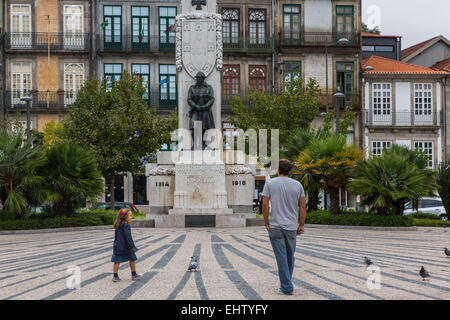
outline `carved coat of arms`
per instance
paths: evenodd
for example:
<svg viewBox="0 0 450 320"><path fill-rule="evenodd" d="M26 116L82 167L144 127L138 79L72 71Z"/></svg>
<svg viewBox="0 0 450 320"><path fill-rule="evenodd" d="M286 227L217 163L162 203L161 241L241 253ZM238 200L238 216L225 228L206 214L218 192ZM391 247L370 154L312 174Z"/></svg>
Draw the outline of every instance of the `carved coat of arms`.
<svg viewBox="0 0 450 320"><path fill-rule="evenodd" d="M207 78L215 66L218 70L222 70L222 23L221 16L216 14L204 14L202 15L182 15L177 17L176 40L176 56L177 69L180 71L183 67L189 75L194 79L198 72L203 72Z"/></svg>

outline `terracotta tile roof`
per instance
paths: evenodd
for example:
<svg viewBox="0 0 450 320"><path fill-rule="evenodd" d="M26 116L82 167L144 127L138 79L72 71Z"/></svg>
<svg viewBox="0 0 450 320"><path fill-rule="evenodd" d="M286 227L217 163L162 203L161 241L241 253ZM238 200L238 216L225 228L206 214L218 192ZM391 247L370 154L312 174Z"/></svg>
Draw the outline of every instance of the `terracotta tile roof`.
<svg viewBox="0 0 450 320"><path fill-rule="evenodd" d="M373 55L362 60L362 66L363 69L368 66L374 67L374 70L368 71L362 71L366 74L426 74L431 75L448 74L448 72L443 71L439 71L424 67L410 64Z"/></svg>
<svg viewBox="0 0 450 320"><path fill-rule="evenodd" d="M370 33L363 32L361 33L362 37L372 37L389 38L401 38L401 36L393 35L382 35Z"/></svg>
<svg viewBox="0 0 450 320"><path fill-rule="evenodd" d="M450 72L450 58L443 60L434 64L431 68L435 70L439 70L443 71Z"/></svg>
<svg viewBox="0 0 450 320"><path fill-rule="evenodd" d="M440 35L438 36L437 36L422 42L402 50L401 55L402 53L402 60L404 60L410 56L411 55L420 50L427 45L432 42L438 39L448 40L446 38Z"/></svg>

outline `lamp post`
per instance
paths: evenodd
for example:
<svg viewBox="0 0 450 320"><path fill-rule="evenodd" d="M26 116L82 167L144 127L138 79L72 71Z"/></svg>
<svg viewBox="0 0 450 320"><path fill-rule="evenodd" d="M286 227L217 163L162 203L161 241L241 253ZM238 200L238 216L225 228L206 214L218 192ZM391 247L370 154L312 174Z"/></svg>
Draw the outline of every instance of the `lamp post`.
<svg viewBox="0 0 450 320"><path fill-rule="evenodd" d="M30 103L32 99L30 96L25 96L20 99L21 101L25 101L27 106L27 140L30 139Z"/></svg>
<svg viewBox="0 0 450 320"><path fill-rule="evenodd" d="M326 43L325 45L326 63L325 65L326 69L326 111L328 114L329 108L328 89L328 47L331 45ZM335 43L332 44L343 45L348 44L351 42L346 38L341 38Z"/></svg>
<svg viewBox="0 0 450 320"><path fill-rule="evenodd" d="M340 105L340 101L344 101L345 96L343 93L339 92L338 92L333 95L334 99L335 97L336 103L336 133L340 132L339 131L339 123L340 111L339 113Z"/></svg>

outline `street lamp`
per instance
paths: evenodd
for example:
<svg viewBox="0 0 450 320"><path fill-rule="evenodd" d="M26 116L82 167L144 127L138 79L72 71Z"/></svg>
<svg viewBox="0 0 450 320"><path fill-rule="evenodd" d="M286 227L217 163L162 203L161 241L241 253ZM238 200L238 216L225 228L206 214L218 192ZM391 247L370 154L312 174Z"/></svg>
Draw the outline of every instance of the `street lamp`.
<svg viewBox="0 0 450 320"><path fill-rule="evenodd" d="M339 131L339 120L340 112L339 114L340 103L339 103L341 100L344 101L345 96L343 93L339 92L338 92L333 95L334 99L335 97L336 103L336 133L340 132Z"/></svg>
<svg viewBox="0 0 450 320"><path fill-rule="evenodd" d="M326 105L326 111L328 114L329 108L328 89L328 46L331 44L325 44L326 63ZM341 45L345 45L350 44L350 41L346 38L341 38L335 43L332 44L335 45L333 44Z"/></svg>
<svg viewBox="0 0 450 320"><path fill-rule="evenodd" d="M28 96L25 96L20 99L21 101L25 101L27 106L27 139L30 139L30 103L32 99L32 98Z"/></svg>

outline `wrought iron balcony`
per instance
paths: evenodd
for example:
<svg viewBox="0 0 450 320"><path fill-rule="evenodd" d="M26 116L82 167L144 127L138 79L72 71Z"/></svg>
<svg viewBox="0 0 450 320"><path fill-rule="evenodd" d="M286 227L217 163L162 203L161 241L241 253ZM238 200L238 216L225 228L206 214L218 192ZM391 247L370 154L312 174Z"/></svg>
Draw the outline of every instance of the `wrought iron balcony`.
<svg viewBox="0 0 450 320"><path fill-rule="evenodd" d="M360 46L360 34L356 33L348 33L326 32L304 32L282 31L280 37L280 45L289 47L290 46L294 47L305 46L337 46L340 39L346 39L350 42L341 44L341 46Z"/></svg>
<svg viewBox="0 0 450 320"><path fill-rule="evenodd" d="M421 110L409 111L399 111L401 112L387 110L383 110L376 113L365 110L365 125L372 127L380 126L411 127L443 126L443 119L442 112L437 112Z"/></svg>
<svg viewBox="0 0 450 320"><path fill-rule="evenodd" d="M247 37L242 36L236 37L230 37L232 38L223 37L223 48L225 53L230 52L236 52L269 53L273 52L274 48L274 44L273 37L268 36L258 37Z"/></svg>
<svg viewBox="0 0 450 320"><path fill-rule="evenodd" d="M65 109L74 103L76 99L76 92L60 91L55 92L53 91L33 91L28 93L20 91L6 91L6 107L10 109L26 109L26 102L20 100L22 98L29 95L32 99L30 105L31 109L35 111L51 111Z"/></svg>
<svg viewBox="0 0 450 320"><path fill-rule="evenodd" d="M153 52L155 53L160 52L164 53L171 52L175 52L175 40L174 38L169 42L160 41L159 36L149 36L133 35L125 34L117 36L107 36L101 33L97 38L97 47L99 52Z"/></svg>
<svg viewBox="0 0 450 320"><path fill-rule="evenodd" d="M88 51L90 47L90 34L59 33L31 32L26 33L5 33L4 44L6 50L33 50L46 51L50 46L50 50L59 50L82 51Z"/></svg>

